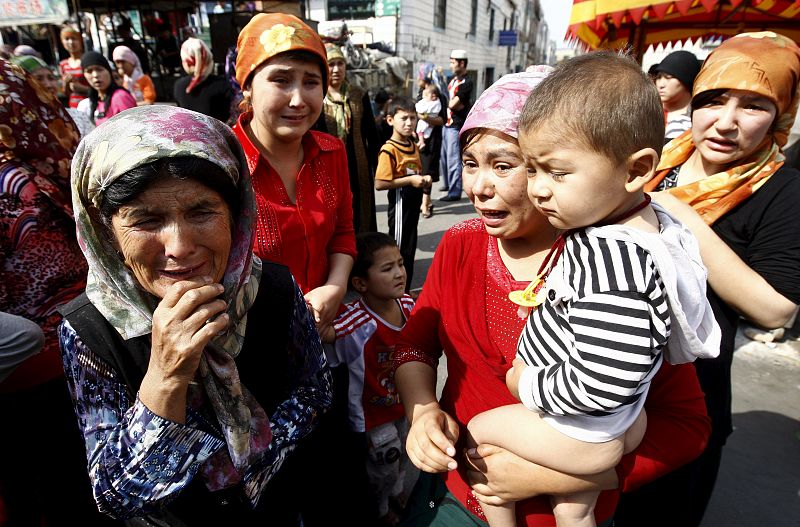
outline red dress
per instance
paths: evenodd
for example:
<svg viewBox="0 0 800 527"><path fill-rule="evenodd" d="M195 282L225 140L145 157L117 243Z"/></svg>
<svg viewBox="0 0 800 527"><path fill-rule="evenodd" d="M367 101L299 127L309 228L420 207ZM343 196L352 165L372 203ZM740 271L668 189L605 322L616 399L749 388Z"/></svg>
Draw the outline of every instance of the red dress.
<svg viewBox="0 0 800 527"><path fill-rule="evenodd" d="M304 294L326 283L329 271L329 255L341 253L355 257L356 252L351 193L345 148L341 141L324 133L309 130L302 139L304 158L302 166L296 177L296 202L291 202L279 175L261 155L257 147L252 144L244 129L253 114L243 114L233 128L243 148L252 176L254 190L256 195L258 215L254 253L261 258L287 265Z"/></svg>
<svg viewBox="0 0 800 527"><path fill-rule="evenodd" d="M395 365L415 361L429 363L434 369L443 348L447 358L448 377L441 398L441 407L461 424L461 438L465 437L465 425L477 414L499 406L518 403L510 394L505 384L505 374L515 357L517 341L525 321L517 313L517 306L508 301L508 293L525 285L514 281L499 256L496 239L489 236L479 220L470 220L456 225L447 232L438 247L421 294L397 344ZM692 364L673 366L665 363L654 378L645 405L648 418L647 432L640 446L631 454L624 456L617 468L621 491L632 490L692 460L704 450L710 431L710 422L706 414L704 399ZM517 503L518 524L539 527L556 525L549 500L546 495ZM460 465L458 470L443 474L449 491L472 512L482 516L477 500L472 495ZM595 510L598 523L611 517L618 501L618 491L604 491L599 497Z"/></svg>

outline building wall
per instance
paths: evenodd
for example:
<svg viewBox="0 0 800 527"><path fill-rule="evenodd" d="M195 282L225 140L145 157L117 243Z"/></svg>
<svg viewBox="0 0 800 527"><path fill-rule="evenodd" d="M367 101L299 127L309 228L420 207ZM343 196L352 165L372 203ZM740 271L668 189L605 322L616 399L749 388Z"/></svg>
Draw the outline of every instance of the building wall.
<svg viewBox="0 0 800 527"><path fill-rule="evenodd" d="M515 48L497 46L499 31L503 29L521 29L523 11L514 3L508 0L478 0L477 5L476 30L474 35L470 33L472 0L447 0L445 29L435 28L433 22L434 0L403 0L398 33L398 54L414 63L415 72L422 61L430 61L449 70L449 56L452 49L466 49L469 58L468 69L473 71L476 79L476 95L483 91L487 84L505 74L523 69L525 65L522 59L522 39ZM489 40L491 9L495 10L493 39ZM493 68L493 72L487 72L487 68ZM493 75L489 80L486 75Z"/></svg>
<svg viewBox="0 0 800 527"><path fill-rule="evenodd" d="M348 22L348 26L373 25L373 40L391 43L399 56L412 63L413 77L406 87L408 96L416 93L416 73L421 63L427 61L442 67L449 73L449 56L452 49L466 49L469 58L468 69L473 73L476 80L476 95L480 94L489 82L507 73L524 70L528 62L526 56L531 45L529 31L530 13L540 12L540 9L527 8L529 15L526 19L526 1L538 4L538 0L478 0L475 35L470 34L472 0L447 0L445 29L435 28L433 22L434 0L402 0L396 30L390 31L395 25L382 22L380 18ZM515 29L520 32L518 46L509 48L498 46L499 31L505 29ZM310 18L321 21L327 18L326 0L308 0ZM489 38L491 8L495 10L493 39ZM492 79L487 79L487 74L492 74Z"/></svg>

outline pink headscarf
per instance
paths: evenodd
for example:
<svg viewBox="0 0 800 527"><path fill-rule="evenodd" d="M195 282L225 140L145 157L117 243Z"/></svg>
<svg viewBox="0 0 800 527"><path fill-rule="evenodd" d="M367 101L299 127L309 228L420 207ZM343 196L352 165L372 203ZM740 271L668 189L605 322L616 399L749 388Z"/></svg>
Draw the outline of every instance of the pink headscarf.
<svg viewBox="0 0 800 527"><path fill-rule="evenodd" d="M115 47L112 53L112 57L114 61L123 60L133 65L134 69L130 77L126 74L124 75L123 84L128 91L133 94L135 90L135 84L137 80L143 76L143 72L139 58L128 46L120 45Z"/></svg>
<svg viewBox="0 0 800 527"><path fill-rule="evenodd" d="M551 66L530 66L525 72L504 75L481 94L470 111L460 131L460 136L469 130L475 128L486 128L498 131L517 139L518 135L517 131L520 113L531 91L553 70Z"/></svg>
<svg viewBox="0 0 800 527"><path fill-rule="evenodd" d="M202 82L212 73L214 65L213 59L211 51L204 42L196 38L190 38L185 41L181 47L181 56L183 68L188 73L193 75L193 78L186 89L186 93L190 93L196 86Z"/></svg>

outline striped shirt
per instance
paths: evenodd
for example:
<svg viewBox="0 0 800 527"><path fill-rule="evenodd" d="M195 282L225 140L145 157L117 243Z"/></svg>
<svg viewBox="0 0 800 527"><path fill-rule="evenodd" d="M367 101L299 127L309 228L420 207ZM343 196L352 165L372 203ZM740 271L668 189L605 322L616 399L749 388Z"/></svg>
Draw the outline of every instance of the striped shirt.
<svg viewBox="0 0 800 527"><path fill-rule="evenodd" d="M690 113L678 114L672 116L666 121L665 140L669 141L679 136L687 130L691 128L692 123Z"/></svg>
<svg viewBox="0 0 800 527"><path fill-rule="evenodd" d="M518 343L518 355L528 366L521 377L519 388L521 401L530 409L545 414L545 419L568 436L587 441L604 441L620 435L632 424L642 407L649 383L662 361L662 351L671 330L665 287L649 253L631 241L599 237L597 228L575 232L567 237L564 252L549 275L543 292L546 296L545 303L531 313Z"/></svg>
<svg viewBox="0 0 800 527"><path fill-rule="evenodd" d="M347 305L346 310L334 321L336 364L331 361L331 365L346 364L349 370L348 405L351 430L358 432L369 431L383 424L402 418L404 413L395 384L392 363L396 343L402 328L393 325L383 319L369 307L362 298ZM409 317L414 305L414 300L407 294L396 300L405 321Z"/></svg>

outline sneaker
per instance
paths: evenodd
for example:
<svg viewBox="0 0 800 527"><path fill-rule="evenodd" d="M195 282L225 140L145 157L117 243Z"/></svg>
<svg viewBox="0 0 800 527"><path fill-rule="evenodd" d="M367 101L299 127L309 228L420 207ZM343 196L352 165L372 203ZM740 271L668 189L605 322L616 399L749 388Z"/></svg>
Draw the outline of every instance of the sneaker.
<svg viewBox="0 0 800 527"><path fill-rule="evenodd" d="M439 201L450 202L455 202L460 201L461 197L447 195L442 197L441 198L440 196Z"/></svg>
<svg viewBox="0 0 800 527"><path fill-rule="evenodd" d="M448 190L450 189L446 186L441 186L440 188L439 186L439 191L444 192L450 191Z"/></svg>

